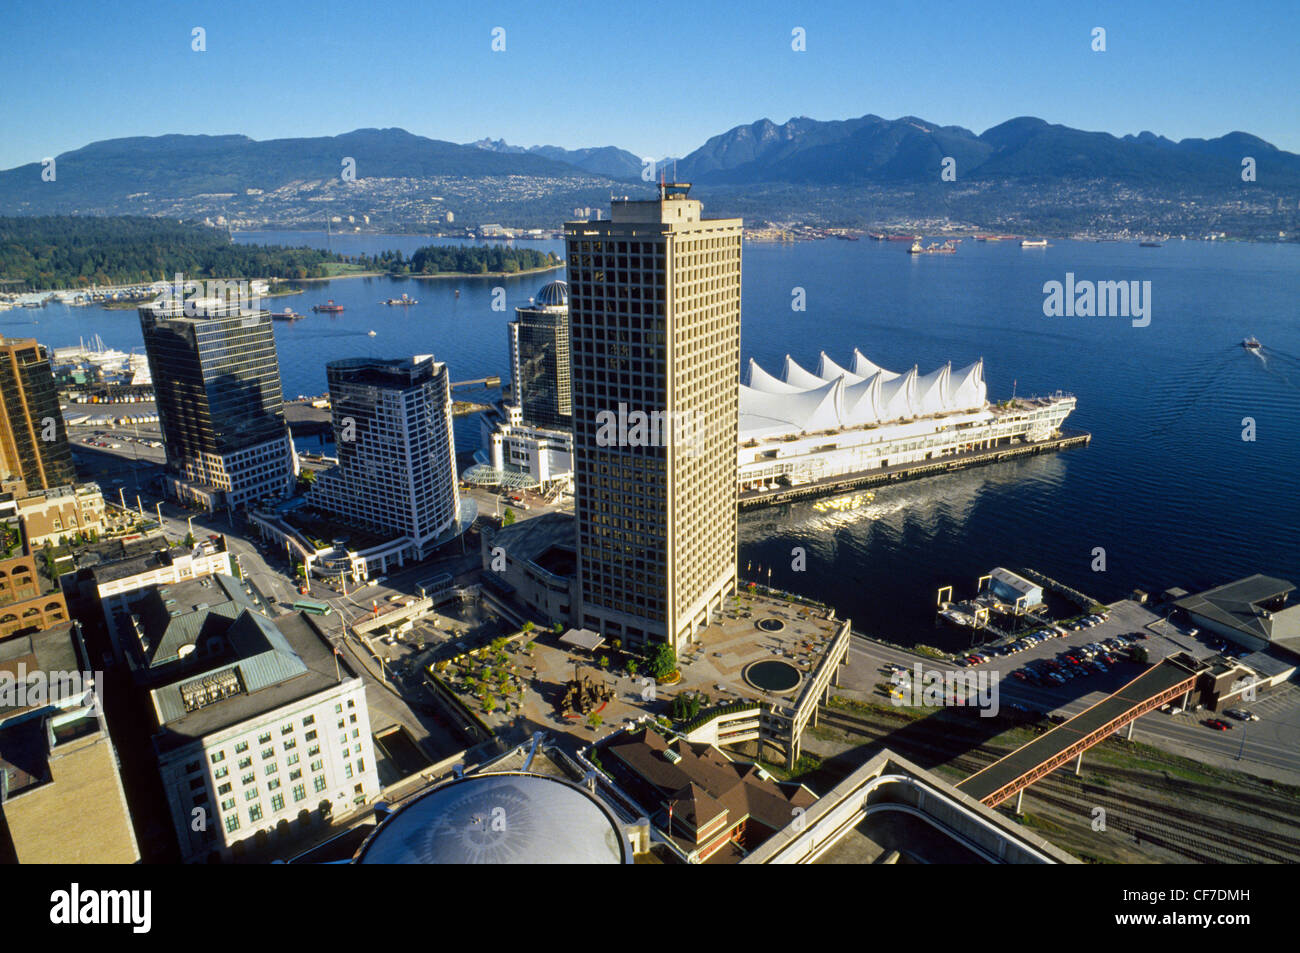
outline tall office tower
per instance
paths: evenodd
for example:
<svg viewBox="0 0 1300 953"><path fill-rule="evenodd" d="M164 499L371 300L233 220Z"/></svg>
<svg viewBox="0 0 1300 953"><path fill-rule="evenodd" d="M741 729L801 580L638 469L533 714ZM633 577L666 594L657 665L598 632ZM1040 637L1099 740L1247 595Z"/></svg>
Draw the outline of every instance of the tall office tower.
<svg viewBox="0 0 1300 953"><path fill-rule="evenodd" d="M318 473L309 496L313 504L352 521L409 537L413 556L420 558L456 525L460 513L449 379L446 365L425 354L411 358L390 360L362 358L337 361L326 365L339 465Z"/></svg>
<svg viewBox="0 0 1300 953"><path fill-rule="evenodd" d="M239 506L288 494L294 486L296 468L293 444L284 418L281 384L271 318L266 310L249 310L237 302L228 303L215 298L186 300L190 315L179 300L164 300L139 308L140 319L164 438L172 495L208 506Z"/></svg>
<svg viewBox="0 0 1300 953"><path fill-rule="evenodd" d="M0 339L0 489L20 495L75 483L76 475L48 355L45 348L32 339Z"/></svg>
<svg viewBox="0 0 1300 953"><path fill-rule="evenodd" d="M513 402L521 408L523 422L530 425L568 430L572 425L568 312L568 288L564 281L553 281L543 287L527 306L516 308L516 320L509 325Z"/></svg>
<svg viewBox="0 0 1300 953"><path fill-rule="evenodd" d="M700 202L688 198L689 184L666 184L652 201L613 201L611 220L566 223L572 372L579 607L583 626L635 645L665 640L676 648L691 638L736 586L739 356L742 222L738 219L702 219Z"/></svg>

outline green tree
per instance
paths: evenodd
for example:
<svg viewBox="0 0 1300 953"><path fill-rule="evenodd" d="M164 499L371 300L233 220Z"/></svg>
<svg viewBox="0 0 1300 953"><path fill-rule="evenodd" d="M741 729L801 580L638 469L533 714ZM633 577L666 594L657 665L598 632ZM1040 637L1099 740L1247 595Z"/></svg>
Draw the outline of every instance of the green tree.
<svg viewBox="0 0 1300 953"><path fill-rule="evenodd" d="M667 643L659 643L651 651L648 659L649 673L657 680L665 679L672 675L677 669L677 659L675 651L672 646Z"/></svg>
<svg viewBox="0 0 1300 953"><path fill-rule="evenodd" d="M625 664L626 671L629 676L635 676L639 667L635 659L629 659Z"/></svg>
<svg viewBox="0 0 1300 953"><path fill-rule="evenodd" d="M601 654L597 659L597 662L600 667L604 669L609 669L609 659L608 655Z"/></svg>
<svg viewBox="0 0 1300 953"><path fill-rule="evenodd" d="M504 512L502 518L502 527L512 525L515 521L515 514L511 508L507 507Z"/></svg>
<svg viewBox="0 0 1300 953"><path fill-rule="evenodd" d="M533 632L536 627L534 621L528 620L523 623L522 628L523 633L529 633Z"/></svg>

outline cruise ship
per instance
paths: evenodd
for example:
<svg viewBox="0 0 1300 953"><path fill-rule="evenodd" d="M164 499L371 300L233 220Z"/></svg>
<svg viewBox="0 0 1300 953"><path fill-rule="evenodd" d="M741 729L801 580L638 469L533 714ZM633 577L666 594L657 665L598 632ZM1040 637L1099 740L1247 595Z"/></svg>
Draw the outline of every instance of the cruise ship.
<svg viewBox="0 0 1300 953"><path fill-rule="evenodd" d="M803 368L787 354L780 377L769 373L751 359L748 364L748 383L740 387L739 481L741 492L802 485L898 465L923 463L962 453L1037 442L1055 436L1076 405L1076 397L1059 392L1049 397L1015 398L990 405L981 360L955 371L950 363L922 376L915 366L904 374L880 368L855 348L851 369L838 365L823 352L816 374Z"/></svg>

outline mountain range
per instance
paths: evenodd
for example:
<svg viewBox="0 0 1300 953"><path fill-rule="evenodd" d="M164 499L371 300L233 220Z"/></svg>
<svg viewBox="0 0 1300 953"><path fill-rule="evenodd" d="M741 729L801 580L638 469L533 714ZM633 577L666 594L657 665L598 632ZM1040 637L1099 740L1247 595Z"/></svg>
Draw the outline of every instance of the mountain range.
<svg viewBox="0 0 1300 953"><path fill-rule="evenodd" d="M56 157L54 181L44 181L41 162L0 172L0 214L84 214L223 215L240 222L301 226L326 214L363 216L375 226L427 227L432 223L502 221L553 226L577 206L605 205L610 194L642 184L640 156L615 146L571 150L557 146L513 146L500 139L461 144L414 135L402 129L360 129L337 136L256 141L244 135L171 135L103 140ZM1014 118L980 133L909 116L895 119L869 115L831 122L798 117L779 125L767 119L723 131L675 163L675 178L695 183L704 195L733 196L746 211L794 217L820 201L816 190L840 190L834 205L850 218L870 217L872 203L853 195L894 196L924 194L925 204L950 216L989 211L987 201L965 210L959 195L998 194L1013 202L1017 190L1064 190L1087 188L1111 198L1125 189L1137 189L1143 201L1195 195L1212 205L1263 199L1265 205L1294 208L1300 187L1300 157L1243 132L1177 142L1150 132L1124 136L1078 130L1031 117ZM1242 182L1242 161L1255 159L1257 181ZM945 159L954 160L955 183L939 180ZM345 178L348 157L354 161L355 182Z"/></svg>

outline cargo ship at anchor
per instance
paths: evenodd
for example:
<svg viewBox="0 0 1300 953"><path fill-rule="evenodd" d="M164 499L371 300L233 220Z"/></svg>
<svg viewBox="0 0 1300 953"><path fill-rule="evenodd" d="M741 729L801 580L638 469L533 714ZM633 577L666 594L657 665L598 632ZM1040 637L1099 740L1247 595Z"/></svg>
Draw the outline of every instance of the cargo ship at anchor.
<svg viewBox="0 0 1300 953"><path fill-rule="evenodd" d="M333 299L329 299L326 305L316 305L312 307L313 312L322 313L342 313L344 309L343 305L338 305L334 303Z"/></svg>

